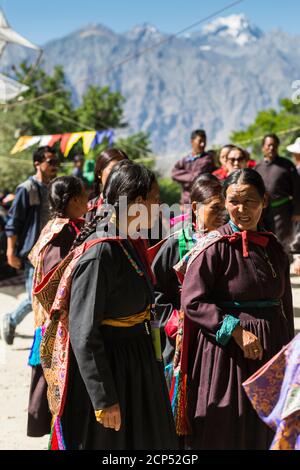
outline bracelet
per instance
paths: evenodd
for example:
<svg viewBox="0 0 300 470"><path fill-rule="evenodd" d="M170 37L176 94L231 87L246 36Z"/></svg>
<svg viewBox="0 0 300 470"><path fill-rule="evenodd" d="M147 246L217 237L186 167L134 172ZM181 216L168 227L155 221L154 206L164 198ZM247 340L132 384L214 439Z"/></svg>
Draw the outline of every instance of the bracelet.
<svg viewBox="0 0 300 470"><path fill-rule="evenodd" d="M96 420L100 423L104 422L103 421L104 416L105 414L105 410L97 410L96 412L95 410L95 414Z"/></svg>
<svg viewBox="0 0 300 470"><path fill-rule="evenodd" d="M226 315L223 321L223 323L221 329L217 331L216 336L216 341L220 344L224 346L226 346L230 340L233 332L238 325L240 325L240 320L230 315Z"/></svg>

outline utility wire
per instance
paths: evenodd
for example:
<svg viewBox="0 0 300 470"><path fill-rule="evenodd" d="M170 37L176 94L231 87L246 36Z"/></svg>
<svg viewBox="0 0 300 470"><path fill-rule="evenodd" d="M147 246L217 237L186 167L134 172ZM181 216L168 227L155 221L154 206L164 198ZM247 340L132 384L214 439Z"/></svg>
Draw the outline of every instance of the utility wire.
<svg viewBox="0 0 300 470"><path fill-rule="evenodd" d="M171 41L178 36L184 33L189 30L194 28L200 24L205 22L233 7L245 1L246 0L237 0L226 5L222 8L205 17L177 32L153 44L153 45L143 49L140 51L126 58L120 62L111 66L111 67L105 70L106 74L113 70L131 61L140 57L146 53L150 52L163 44ZM6 105L7 108L15 107L15 106L28 104L37 101L41 100L45 98L61 92L66 90L61 88L54 91L29 100L20 101ZM84 77L76 82L78 84L86 80L87 77Z"/></svg>

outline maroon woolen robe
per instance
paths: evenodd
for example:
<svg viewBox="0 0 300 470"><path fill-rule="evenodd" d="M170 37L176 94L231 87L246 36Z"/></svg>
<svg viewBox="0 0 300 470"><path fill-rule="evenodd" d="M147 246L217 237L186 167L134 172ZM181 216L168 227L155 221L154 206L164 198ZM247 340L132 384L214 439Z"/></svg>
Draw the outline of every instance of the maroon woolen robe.
<svg viewBox="0 0 300 470"><path fill-rule="evenodd" d="M288 260L281 245L271 233L266 249L249 241L249 258L244 258L241 238L233 244L225 239L217 242L208 248L196 258L187 271L183 285L182 304L187 318L191 325L194 339L188 345L189 354L188 385L188 417L192 426L193 434L187 437L187 449L267 449L272 439L272 435L266 425L261 422L242 388L242 383L292 339L294 332L292 299ZM262 361L245 359L242 351L232 337L226 347L216 343L216 333L221 328L223 319L227 313L239 318L243 328L253 333L260 339L264 352ZM218 301L248 301L281 299L284 312L279 307L232 309L218 308ZM218 230L224 235L232 234L232 228L228 224Z"/></svg>

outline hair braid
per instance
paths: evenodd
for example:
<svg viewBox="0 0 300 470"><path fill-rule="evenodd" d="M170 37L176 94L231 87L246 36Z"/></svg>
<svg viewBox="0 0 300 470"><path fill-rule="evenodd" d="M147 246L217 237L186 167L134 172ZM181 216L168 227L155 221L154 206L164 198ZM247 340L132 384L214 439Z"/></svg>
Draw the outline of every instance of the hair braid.
<svg viewBox="0 0 300 470"><path fill-rule="evenodd" d="M76 238L71 248L71 250L73 250L85 242L86 239L96 232L97 227L98 223L103 217L98 215L96 215L90 222L85 224L81 230L81 232Z"/></svg>

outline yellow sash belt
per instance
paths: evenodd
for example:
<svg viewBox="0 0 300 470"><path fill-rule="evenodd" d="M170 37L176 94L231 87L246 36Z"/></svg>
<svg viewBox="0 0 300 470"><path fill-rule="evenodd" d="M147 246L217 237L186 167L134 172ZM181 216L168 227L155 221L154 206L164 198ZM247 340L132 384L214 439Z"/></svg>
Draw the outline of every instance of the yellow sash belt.
<svg viewBox="0 0 300 470"><path fill-rule="evenodd" d="M105 319L102 323L102 325L104 325L116 327L132 327L142 323L147 320L151 320L151 313L150 306L148 306L146 310L135 315L130 316L126 317L122 317L114 319Z"/></svg>

